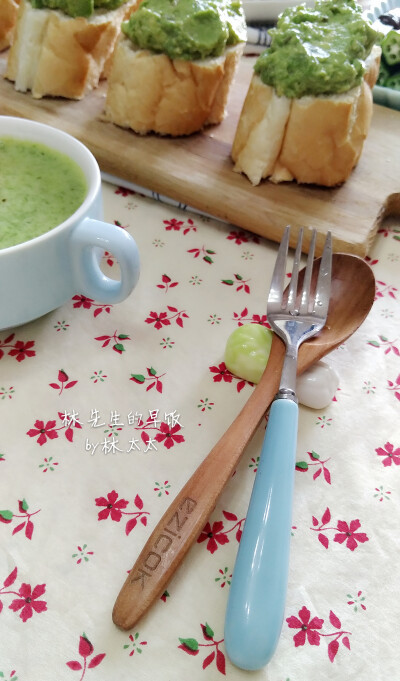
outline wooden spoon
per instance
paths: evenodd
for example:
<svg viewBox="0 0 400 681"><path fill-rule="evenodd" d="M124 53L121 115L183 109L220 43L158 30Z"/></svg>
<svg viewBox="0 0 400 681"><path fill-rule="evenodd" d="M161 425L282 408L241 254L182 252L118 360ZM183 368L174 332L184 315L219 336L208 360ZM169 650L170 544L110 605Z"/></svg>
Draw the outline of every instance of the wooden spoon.
<svg viewBox="0 0 400 681"><path fill-rule="evenodd" d="M171 504L154 530L145 545L124 584L115 603L112 616L115 624L125 630L132 628L153 602L162 595L168 582L193 542L198 537L213 509L224 486L231 476L244 450L278 390L284 354L284 346L278 336L274 335L269 360L261 380L232 424L197 469ZM332 288L327 324L319 335L301 346L299 353L298 374L302 373L313 364L342 343L358 329L370 310L375 297L375 279L370 267L358 256L334 253L332 267ZM314 268L314 285L318 268Z"/></svg>

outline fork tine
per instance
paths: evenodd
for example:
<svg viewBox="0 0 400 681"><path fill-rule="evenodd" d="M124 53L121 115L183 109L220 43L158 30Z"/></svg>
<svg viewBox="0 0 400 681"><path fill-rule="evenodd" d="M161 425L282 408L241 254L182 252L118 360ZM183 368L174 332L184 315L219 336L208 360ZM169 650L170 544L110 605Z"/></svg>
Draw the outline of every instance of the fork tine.
<svg viewBox="0 0 400 681"><path fill-rule="evenodd" d="M306 269L304 279L299 312L301 314L305 314L309 312L310 296L310 291L313 267L314 255L315 251L316 235L316 231L315 229L312 231L312 235L308 255Z"/></svg>
<svg viewBox="0 0 400 681"><path fill-rule="evenodd" d="M314 307L314 311L318 311L318 314L322 316L326 316L328 311L331 283L332 255L332 245L331 234L330 230L327 234L323 252L322 254L316 289Z"/></svg>
<svg viewBox="0 0 400 681"><path fill-rule="evenodd" d="M303 228L301 228L299 232L292 270L287 302L286 311L291 312L295 312L296 301L297 297L297 291L298 277L301 255L301 251L303 235Z"/></svg>
<svg viewBox="0 0 400 681"><path fill-rule="evenodd" d="M286 226L284 233L278 252L273 272L268 299L268 305L279 304L281 307L284 288L285 269L288 250L290 226Z"/></svg>

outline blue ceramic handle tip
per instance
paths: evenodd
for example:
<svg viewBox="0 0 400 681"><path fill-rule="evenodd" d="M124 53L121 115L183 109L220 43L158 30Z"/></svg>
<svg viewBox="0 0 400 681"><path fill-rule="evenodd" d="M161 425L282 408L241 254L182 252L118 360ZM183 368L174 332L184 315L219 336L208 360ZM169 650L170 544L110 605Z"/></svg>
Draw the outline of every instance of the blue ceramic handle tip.
<svg viewBox="0 0 400 681"><path fill-rule="evenodd" d="M292 505L297 437L298 407L296 402L286 399L277 399L272 404L258 468L230 587L225 624L225 645L228 656L235 665L246 670L257 670L266 665L273 655L279 640L284 614L286 598L292 517Z"/></svg>

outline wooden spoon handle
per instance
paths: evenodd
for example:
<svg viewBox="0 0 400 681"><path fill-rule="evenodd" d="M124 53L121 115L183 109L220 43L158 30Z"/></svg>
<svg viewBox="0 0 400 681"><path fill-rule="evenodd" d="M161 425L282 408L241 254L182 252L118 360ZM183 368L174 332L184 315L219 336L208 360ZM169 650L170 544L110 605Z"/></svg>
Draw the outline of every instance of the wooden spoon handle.
<svg viewBox="0 0 400 681"><path fill-rule="evenodd" d="M238 415L225 433L203 461L168 508L146 543L124 584L115 603L112 616L115 624L125 630L132 628L138 620L147 610L155 599L161 597L168 582L190 547L198 536L211 513L224 486L229 479L243 452L278 389L284 354L284 345L278 338L274 337L267 367L259 383Z"/></svg>

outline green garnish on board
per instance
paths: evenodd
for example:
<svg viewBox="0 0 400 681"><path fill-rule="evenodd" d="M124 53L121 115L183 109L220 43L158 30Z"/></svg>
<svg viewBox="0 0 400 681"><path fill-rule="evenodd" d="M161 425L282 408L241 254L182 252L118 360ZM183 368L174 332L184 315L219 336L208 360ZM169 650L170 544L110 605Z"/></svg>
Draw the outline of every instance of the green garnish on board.
<svg viewBox="0 0 400 681"><path fill-rule="evenodd" d="M204 59L221 55L227 46L246 41L247 35L246 24L241 0L144 0L139 7L122 26L123 33L128 36L136 47L166 54L170 59L180 59L192 61Z"/></svg>
<svg viewBox="0 0 400 681"><path fill-rule="evenodd" d="M96 9L111 10L118 8L126 2L126 0L30 0L33 8L38 9L56 9L61 11L67 15L74 18L79 17L90 17Z"/></svg>
<svg viewBox="0 0 400 681"><path fill-rule="evenodd" d="M382 53L382 57L387 65L390 67L400 65L400 32L392 30L384 37L381 43Z"/></svg>
<svg viewBox="0 0 400 681"><path fill-rule="evenodd" d="M365 62L373 46L379 39L380 35L362 15L362 8L353 0L316 0L314 8L310 8L304 3L292 8L288 8L279 16L276 28L270 30L271 38L271 46L256 60L255 71L265 84L274 87L278 95L294 98L310 95L327 95L345 92L360 84L366 69Z"/></svg>
<svg viewBox="0 0 400 681"><path fill-rule="evenodd" d="M389 88L398 91L400 90L400 7L391 10L379 16L372 26L382 33L380 45L382 49L382 53L377 85Z"/></svg>

